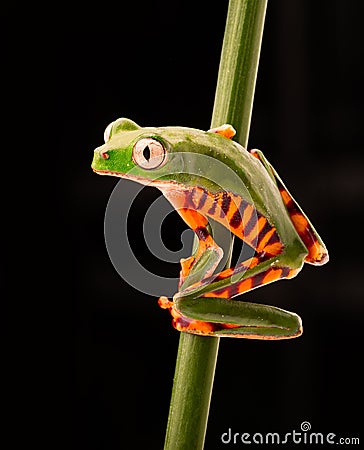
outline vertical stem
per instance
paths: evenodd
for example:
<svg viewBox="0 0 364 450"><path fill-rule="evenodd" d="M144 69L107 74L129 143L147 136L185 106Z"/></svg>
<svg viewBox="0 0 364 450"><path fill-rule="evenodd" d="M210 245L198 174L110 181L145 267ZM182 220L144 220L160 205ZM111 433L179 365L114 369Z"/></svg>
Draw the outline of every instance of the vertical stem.
<svg viewBox="0 0 364 450"><path fill-rule="evenodd" d="M247 147L258 66L266 10L267 0L230 0L220 63L219 72L212 119L212 126L216 127L226 122L234 126L237 132L235 138L242 146Z"/></svg>
<svg viewBox="0 0 364 450"><path fill-rule="evenodd" d="M227 17L211 126L215 127L227 123L232 124L237 132L236 138L243 146L247 146L262 36L263 31L267 0L230 0ZM181 333L180 338L164 449L169 450L198 450L203 449L219 343L219 338L198 336L185 333Z"/></svg>
<svg viewBox="0 0 364 450"><path fill-rule="evenodd" d="M219 343L219 338L199 336L181 332L180 337L170 409L164 450L198 450L203 448L212 389Z"/></svg>

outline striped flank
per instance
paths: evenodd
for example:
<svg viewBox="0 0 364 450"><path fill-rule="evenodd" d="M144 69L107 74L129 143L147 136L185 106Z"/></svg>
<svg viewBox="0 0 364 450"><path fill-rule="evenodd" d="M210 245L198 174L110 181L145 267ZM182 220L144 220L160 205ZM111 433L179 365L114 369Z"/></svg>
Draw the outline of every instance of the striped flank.
<svg viewBox="0 0 364 450"><path fill-rule="evenodd" d="M256 249L258 253L263 253L269 255L270 257L278 255L283 249L283 245L278 235L276 228L272 226L264 216L256 209L254 205L248 202L239 195L229 192L224 191L213 194L202 188L195 187L185 191L184 208L189 209L196 210L201 214L210 217L223 225L247 244Z"/></svg>

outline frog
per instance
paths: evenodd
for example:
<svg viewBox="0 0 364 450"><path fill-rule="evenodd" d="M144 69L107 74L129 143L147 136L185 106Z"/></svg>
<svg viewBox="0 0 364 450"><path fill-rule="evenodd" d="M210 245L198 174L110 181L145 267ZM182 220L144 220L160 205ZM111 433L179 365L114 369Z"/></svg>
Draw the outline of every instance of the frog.
<svg viewBox="0 0 364 450"><path fill-rule="evenodd" d="M91 168L97 174L129 179L141 184L158 188L195 235L196 244L191 256L182 259L177 292L172 299L162 295L158 301L160 307L169 311L172 317L172 325L177 331L206 336L272 340L288 339L300 336L303 332L302 321L299 315L278 307L244 300L247 293L257 288L279 280L290 279L298 275L304 264L323 265L329 261L327 248L311 222L286 187L276 171L261 151L256 149L248 150L233 139L236 133L232 125L226 124L204 131L200 129L180 126L142 127L132 120L122 117L109 124L105 130L103 144L95 149ZM219 223L252 252L232 267L215 272L225 252L214 239L212 223Z"/></svg>

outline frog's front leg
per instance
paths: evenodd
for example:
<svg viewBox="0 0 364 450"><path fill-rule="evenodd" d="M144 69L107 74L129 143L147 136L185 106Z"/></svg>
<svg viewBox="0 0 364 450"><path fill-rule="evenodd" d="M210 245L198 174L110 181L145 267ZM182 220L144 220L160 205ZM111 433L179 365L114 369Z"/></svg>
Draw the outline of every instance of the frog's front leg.
<svg viewBox="0 0 364 450"><path fill-rule="evenodd" d="M208 222L207 218L195 210L184 208L179 208L178 212L185 222L195 233L198 239L198 246L196 252L190 257L185 259L181 259L181 268L179 284L179 289L182 290L206 277L208 277L212 275L223 255L223 250L216 244L209 231Z"/></svg>

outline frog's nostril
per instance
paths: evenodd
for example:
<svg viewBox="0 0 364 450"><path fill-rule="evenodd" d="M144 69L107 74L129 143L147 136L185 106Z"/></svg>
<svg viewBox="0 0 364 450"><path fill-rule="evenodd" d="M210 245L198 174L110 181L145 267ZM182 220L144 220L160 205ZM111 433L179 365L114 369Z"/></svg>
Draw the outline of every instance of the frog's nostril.
<svg viewBox="0 0 364 450"><path fill-rule="evenodd" d="M101 151L100 154L101 158L105 159L109 159L109 155L106 151L104 152Z"/></svg>

